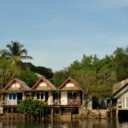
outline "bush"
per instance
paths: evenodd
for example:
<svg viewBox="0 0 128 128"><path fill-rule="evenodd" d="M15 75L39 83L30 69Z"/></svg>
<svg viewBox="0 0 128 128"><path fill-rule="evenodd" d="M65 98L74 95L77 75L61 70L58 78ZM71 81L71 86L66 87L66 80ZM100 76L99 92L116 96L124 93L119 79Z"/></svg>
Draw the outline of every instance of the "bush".
<svg viewBox="0 0 128 128"><path fill-rule="evenodd" d="M33 115L38 115L39 113L44 111L47 105L48 104L46 104L42 101L38 100L34 100L30 98L28 99L22 100L18 106L19 107L19 111L24 113L26 113L24 112L29 113Z"/></svg>

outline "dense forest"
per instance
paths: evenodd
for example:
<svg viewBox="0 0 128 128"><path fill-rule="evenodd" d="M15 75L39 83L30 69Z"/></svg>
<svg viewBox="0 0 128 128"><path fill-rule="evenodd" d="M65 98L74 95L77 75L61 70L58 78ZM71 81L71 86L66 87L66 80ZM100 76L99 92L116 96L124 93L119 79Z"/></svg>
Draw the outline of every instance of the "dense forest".
<svg viewBox="0 0 128 128"><path fill-rule="evenodd" d="M80 86L89 94L98 98L102 98L109 97L112 95L113 87L113 85L117 82L122 80L128 78L128 49L127 47L125 48L118 48L114 51L112 55L107 55L103 58L98 58L97 55L89 55L91 56L84 55L80 61L77 60L75 61L69 66L63 70L54 73L54 81L55 85L59 85L69 76L70 76L75 79Z"/></svg>
<svg viewBox="0 0 128 128"><path fill-rule="evenodd" d="M21 43L17 41L12 41L6 45L6 49L1 49L0 52L0 82L1 88L7 84L12 78L17 77L24 81L31 87L37 80L40 75L44 76L57 86L58 86L69 76L76 80L76 81L86 92L92 96L99 98L111 97L112 93L113 84L124 79L128 78L128 48L118 48L111 54L113 55L107 55L103 58L98 58L97 55L89 55L91 56L84 55L80 61L76 60L70 65L66 68L57 72L53 73L52 69L47 68L42 66L36 66L33 64L29 62L25 62L22 60L27 59L33 59L32 57L28 55L27 51Z"/></svg>

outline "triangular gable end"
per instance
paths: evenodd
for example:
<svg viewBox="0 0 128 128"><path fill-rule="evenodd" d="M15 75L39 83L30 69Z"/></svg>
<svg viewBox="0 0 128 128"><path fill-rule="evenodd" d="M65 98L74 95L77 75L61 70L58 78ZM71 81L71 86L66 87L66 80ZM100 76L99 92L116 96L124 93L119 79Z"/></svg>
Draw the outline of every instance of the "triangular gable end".
<svg viewBox="0 0 128 128"><path fill-rule="evenodd" d="M32 89L34 89L39 88L37 87L44 89L42 88L47 88L52 89L54 88L50 86L50 85L45 78L42 77L40 78L39 79L32 87Z"/></svg>
<svg viewBox="0 0 128 128"><path fill-rule="evenodd" d="M65 86L70 87L74 87L78 88L78 90L84 91L71 77L67 78L58 88L59 89L61 89L65 87Z"/></svg>
<svg viewBox="0 0 128 128"><path fill-rule="evenodd" d="M24 90L27 89L20 81L15 78L11 80L3 89L4 90L10 89L12 90L15 89L13 90L18 89Z"/></svg>
<svg viewBox="0 0 128 128"><path fill-rule="evenodd" d="M116 91L112 96L112 98L118 98L119 97L128 91L128 83L126 83L126 84Z"/></svg>

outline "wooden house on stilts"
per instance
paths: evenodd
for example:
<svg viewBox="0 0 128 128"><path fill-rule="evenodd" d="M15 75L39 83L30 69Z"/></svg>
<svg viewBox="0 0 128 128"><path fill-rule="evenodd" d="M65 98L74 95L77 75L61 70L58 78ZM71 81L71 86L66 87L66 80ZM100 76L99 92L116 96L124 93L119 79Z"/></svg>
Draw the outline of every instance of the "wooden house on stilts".
<svg viewBox="0 0 128 128"><path fill-rule="evenodd" d="M122 81L115 84L114 87L114 93L112 97L112 107L116 112L116 117L119 118L123 118L127 117L128 111L128 79L126 79Z"/></svg>
<svg viewBox="0 0 128 128"><path fill-rule="evenodd" d="M47 105L48 114L60 114L60 115L66 112L69 112L73 114L79 114L79 110L80 108L83 104L85 100L85 93L83 89L70 77L68 78L57 88L48 80L43 76L38 79L38 80L31 88L23 81L19 79L15 78L10 81L2 90L1 97L1 108L3 108L3 112L17 112L18 110L18 104L19 104L21 100L23 100L27 98L30 98L44 101L48 106Z"/></svg>
<svg viewBox="0 0 128 128"><path fill-rule="evenodd" d="M58 90L60 94L60 103L62 110L68 111L67 110L67 109L71 111L71 113L79 113L79 109L81 106L84 100L85 93L83 89L70 77L66 79L58 88Z"/></svg>
<svg viewBox="0 0 128 128"><path fill-rule="evenodd" d="M13 79L4 87L2 91L1 102L2 102L1 104L4 110L4 111L11 112L15 111L17 109L17 105L21 102L20 101L28 97L30 97L30 87L28 86L27 85L25 82L16 78Z"/></svg>

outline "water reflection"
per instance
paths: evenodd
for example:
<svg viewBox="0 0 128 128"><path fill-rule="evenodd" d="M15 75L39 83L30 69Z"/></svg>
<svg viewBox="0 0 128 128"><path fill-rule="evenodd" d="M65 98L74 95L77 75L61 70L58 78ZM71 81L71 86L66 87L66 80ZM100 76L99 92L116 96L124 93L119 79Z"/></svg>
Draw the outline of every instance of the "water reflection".
<svg viewBox="0 0 128 128"><path fill-rule="evenodd" d="M128 128L128 121L126 122L122 122L107 120L80 120L68 121L56 120L40 122L38 121L33 121L17 120L1 120L0 123L0 128Z"/></svg>

